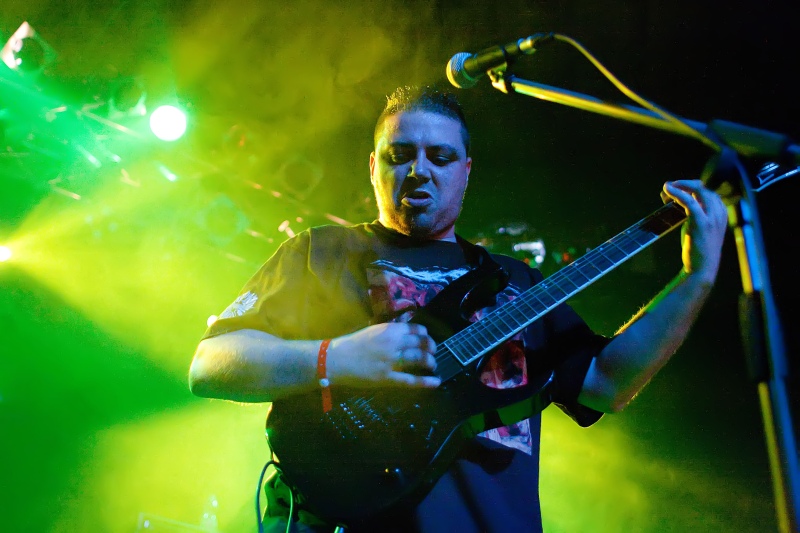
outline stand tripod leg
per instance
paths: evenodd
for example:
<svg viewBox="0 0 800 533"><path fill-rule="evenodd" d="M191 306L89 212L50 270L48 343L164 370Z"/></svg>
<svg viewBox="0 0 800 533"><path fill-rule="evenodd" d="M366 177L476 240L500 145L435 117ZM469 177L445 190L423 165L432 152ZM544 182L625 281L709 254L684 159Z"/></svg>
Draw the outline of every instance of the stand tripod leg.
<svg viewBox="0 0 800 533"><path fill-rule="evenodd" d="M776 510L779 531L786 533L798 531L798 508L800 504L800 472L798 465L796 438L793 428L786 386L788 371L780 321L771 295L765 255L758 245L757 238L755 214L744 199L740 199L736 204L729 207L729 225L734 231L742 279L743 291L740 300L740 320L742 340L750 376L757 385L764 426L766 443L772 476Z"/></svg>

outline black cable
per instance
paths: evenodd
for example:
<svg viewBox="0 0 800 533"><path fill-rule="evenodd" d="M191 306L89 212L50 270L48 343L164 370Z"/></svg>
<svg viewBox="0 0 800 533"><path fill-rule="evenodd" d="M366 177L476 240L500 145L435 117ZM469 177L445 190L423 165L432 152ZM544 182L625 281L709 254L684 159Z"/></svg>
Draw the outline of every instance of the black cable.
<svg viewBox="0 0 800 533"><path fill-rule="evenodd" d="M676 127L682 133L701 142L716 152L721 152L721 145L715 140L704 133L696 129L679 117L671 113L638 95L619 80L584 47L579 43L573 39L565 35L559 34L552 34L553 39L569 44L576 49L582 54L621 92L631 100L661 117L662 119Z"/></svg>
<svg viewBox="0 0 800 533"><path fill-rule="evenodd" d="M259 476L255 499L255 507L258 530L258 533L264 533L262 515L260 501L260 496L266 472L269 467L274 465L277 468L278 463L271 459L263 467Z"/></svg>
<svg viewBox="0 0 800 533"><path fill-rule="evenodd" d="M261 492L263 485L266 472L270 466L273 466L278 474L282 473L279 463L273 459L266 462L260 473L255 498L255 507L258 533L264 533L262 514L260 499ZM291 529L294 512L294 507L295 495L293 490L290 485L286 485L290 494L290 501L289 514L285 533L291 533Z"/></svg>

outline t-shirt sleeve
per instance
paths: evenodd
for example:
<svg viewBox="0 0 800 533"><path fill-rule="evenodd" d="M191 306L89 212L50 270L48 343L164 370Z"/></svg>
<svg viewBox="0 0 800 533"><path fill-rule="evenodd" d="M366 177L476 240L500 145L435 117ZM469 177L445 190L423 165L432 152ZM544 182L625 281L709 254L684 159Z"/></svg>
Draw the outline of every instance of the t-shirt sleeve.
<svg viewBox="0 0 800 533"><path fill-rule="evenodd" d="M554 379L550 390L552 402L581 426L586 427L599 420L603 413L580 404L577 400L582 388L583 383L593 358L598 355L611 339L592 331L583 319L568 304L562 303L542 318L545 335L545 358L554 368ZM536 270L532 270L533 282L537 283L542 280L542 274Z"/></svg>
<svg viewBox="0 0 800 533"><path fill-rule="evenodd" d="M256 329L286 339L302 338L302 334L297 325L302 324L310 304L308 294L315 281L308 268L309 246L309 236L306 231L283 243L250 280L245 284L237 298L220 314L218 319L204 332L203 339L242 329Z"/></svg>
<svg viewBox="0 0 800 533"><path fill-rule="evenodd" d="M578 314L568 305L562 304L545 317L546 326L552 335L548 351L556 363L554 379L551 390L551 401L582 427L586 427L598 421L603 413L580 404L577 400L582 388L583 383L592 361L611 340L607 337L594 333Z"/></svg>

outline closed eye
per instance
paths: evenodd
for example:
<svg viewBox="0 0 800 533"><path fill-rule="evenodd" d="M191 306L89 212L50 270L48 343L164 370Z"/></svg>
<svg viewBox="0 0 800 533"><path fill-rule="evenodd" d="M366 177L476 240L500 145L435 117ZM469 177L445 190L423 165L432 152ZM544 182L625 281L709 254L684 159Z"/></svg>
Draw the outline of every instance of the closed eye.
<svg viewBox="0 0 800 533"><path fill-rule="evenodd" d="M437 156L437 157L432 158L431 161L434 165L439 166L444 166L456 160L454 158Z"/></svg>

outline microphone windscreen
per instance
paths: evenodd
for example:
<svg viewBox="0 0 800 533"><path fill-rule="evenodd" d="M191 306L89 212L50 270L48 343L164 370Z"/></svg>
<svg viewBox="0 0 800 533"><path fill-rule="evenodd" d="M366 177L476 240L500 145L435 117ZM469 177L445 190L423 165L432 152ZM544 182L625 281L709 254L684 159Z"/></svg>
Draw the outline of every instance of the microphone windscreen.
<svg viewBox="0 0 800 533"><path fill-rule="evenodd" d="M464 66L465 61L471 57L471 54L464 52L453 55L446 66L446 74L449 81L455 87L464 89L473 87L477 84L478 79L471 76L465 71Z"/></svg>

